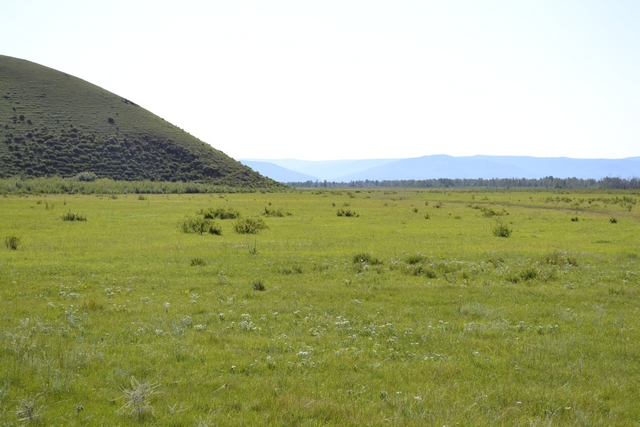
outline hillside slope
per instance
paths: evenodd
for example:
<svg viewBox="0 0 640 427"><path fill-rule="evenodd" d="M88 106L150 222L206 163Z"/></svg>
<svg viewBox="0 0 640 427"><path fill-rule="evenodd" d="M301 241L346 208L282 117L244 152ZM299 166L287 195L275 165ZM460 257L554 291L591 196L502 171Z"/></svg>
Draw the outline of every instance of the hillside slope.
<svg viewBox="0 0 640 427"><path fill-rule="evenodd" d="M277 184L132 102L76 77L24 60L0 55L0 178L16 176L35 177L53 176L70 177L82 172L94 172L97 176L119 180L200 181L229 185L254 186L271 186Z"/></svg>

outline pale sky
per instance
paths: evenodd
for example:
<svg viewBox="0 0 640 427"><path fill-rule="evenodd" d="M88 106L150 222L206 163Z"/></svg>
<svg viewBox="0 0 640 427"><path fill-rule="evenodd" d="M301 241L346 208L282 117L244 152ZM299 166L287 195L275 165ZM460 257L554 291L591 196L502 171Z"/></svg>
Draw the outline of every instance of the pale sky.
<svg viewBox="0 0 640 427"><path fill-rule="evenodd" d="M311 160L418 157L431 154L468 155L524 155L541 157L614 158L640 156L640 1L542 0L463 1L355 0L290 1L200 0L163 1L159 0L0 0L0 54L27 59L81 78L131 100L235 158L273 159L288 158Z"/></svg>

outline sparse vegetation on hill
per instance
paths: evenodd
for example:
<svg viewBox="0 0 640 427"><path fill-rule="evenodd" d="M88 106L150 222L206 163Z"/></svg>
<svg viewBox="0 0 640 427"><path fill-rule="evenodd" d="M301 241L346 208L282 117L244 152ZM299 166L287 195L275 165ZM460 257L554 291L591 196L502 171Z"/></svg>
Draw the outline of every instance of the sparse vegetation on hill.
<svg viewBox="0 0 640 427"><path fill-rule="evenodd" d="M24 60L0 55L0 178L21 177L76 177L84 182L99 178L108 178L116 180L185 181L198 181L231 186L266 187L279 185L255 172L205 143L132 102L73 76Z"/></svg>

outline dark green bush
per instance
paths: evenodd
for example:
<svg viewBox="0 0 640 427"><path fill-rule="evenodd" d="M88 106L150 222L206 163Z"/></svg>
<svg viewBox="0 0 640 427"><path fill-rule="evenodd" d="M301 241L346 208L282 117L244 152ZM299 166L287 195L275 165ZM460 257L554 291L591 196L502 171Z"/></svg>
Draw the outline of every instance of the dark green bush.
<svg viewBox="0 0 640 427"><path fill-rule="evenodd" d="M235 231L240 234L257 234L261 230L269 228L264 221L260 218L242 218L237 220L234 226Z"/></svg>
<svg viewBox="0 0 640 427"><path fill-rule="evenodd" d="M198 217L188 217L183 220L179 227L182 232L189 234L195 234L193 233L202 234L207 233L217 235L221 235L222 231L221 227L214 221L210 219Z"/></svg>
<svg viewBox="0 0 640 427"><path fill-rule="evenodd" d="M337 216L342 217L359 217L359 213L358 215L355 211L340 209L337 212Z"/></svg>
<svg viewBox="0 0 640 427"><path fill-rule="evenodd" d="M266 289L262 280L257 280L253 282L252 286L253 290L259 291L263 291Z"/></svg>
<svg viewBox="0 0 640 427"><path fill-rule="evenodd" d="M497 222L492 231L495 237L508 237L512 234L512 229L507 226L507 225L500 222Z"/></svg>
<svg viewBox="0 0 640 427"><path fill-rule="evenodd" d="M5 239L5 246L10 250L17 250L21 242L20 238L14 235L10 235L12 236L7 236Z"/></svg>
<svg viewBox="0 0 640 427"><path fill-rule="evenodd" d="M205 219L222 219L220 220L229 219L233 219L240 218L241 215L239 211L232 208L217 207L219 208L213 208L203 209L199 211L199 214L203 215Z"/></svg>
<svg viewBox="0 0 640 427"><path fill-rule="evenodd" d="M79 213L74 213L69 211L69 212L65 214L62 216L62 220L67 221L87 221L86 215Z"/></svg>
<svg viewBox="0 0 640 427"><path fill-rule="evenodd" d="M191 258L190 265L193 266L206 266L206 263L204 259L200 258L193 258L192 260Z"/></svg>

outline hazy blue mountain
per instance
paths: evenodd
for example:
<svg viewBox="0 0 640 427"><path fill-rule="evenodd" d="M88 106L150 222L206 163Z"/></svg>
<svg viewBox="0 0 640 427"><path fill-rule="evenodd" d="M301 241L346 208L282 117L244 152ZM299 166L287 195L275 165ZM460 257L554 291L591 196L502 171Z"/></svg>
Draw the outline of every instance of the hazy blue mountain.
<svg viewBox="0 0 640 427"><path fill-rule="evenodd" d="M542 178L548 176L563 178L573 177L587 179L591 178L600 179L606 177L632 178L640 176L640 158L614 159L539 158L520 156L486 156L454 157L442 155L399 160L358 173L342 175L337 181L368 180L404 180L408 179L467 178L473 179L478 178L488 179L495 178Z"/></svg>
<svg viewBox="0 0 640 427"><path fill-rule="evenodd" d="M285 159L266 160L258 159L245 159L240 161L246 165L251 161L268 162L290 170L315 177L311 180L328 181L336 181L339 177L364 171L388 163L396 161L398 159L376 159L354 160L305 161L307 160ZM277 180L275 177L265 173L265 175ZM262 170L253 168L258 171L262 174ZM307 181L306 180L297 180L299 181Z"/></svg>
<svg viewBox="0 0 640 427"><path fill-rule="evenodd" d="M562 157L558 158L540 158L520 156L474 156L478 158L487 157L497 163L514 165L519 167L528 171L529 175L523 177L530 178L536 178L548 176L552 176L562 178L573 177L586 179L591 178L600 179L606 177L630 178L640 176L640 157L636 157L623 159L579 159Z"/></svg>
<svg viewBox="0 0 640 427"><path fill-rule="evenodd" d="M264 161L298 173L309 174L300 179L290 179L287 175L280 179L266 169L255 167L247 161L242 162L262 174L282 182L301 182L311 180L345 182L360 180L414 180L443 178L460 179L522 178L535 179L549 176L564 178L600 179L606 177L617 177L627 179L640 176L640 157L633 157L622 159L598 159L550 158L519 156L487 156L483 155L463 157L454 157L446 155L433 155L416 158L400 159L353 160L333 161L303 161L290 159Z"/></svg>
<svg viewBox="0 0 640 427"><path fill-rule="evenodd" d="M398 180L452 178L470 178L519 177L524 176L527 172L516 166L494 162L487 158L483 159L456 157L444 155L436 155L417 158L403 159L389 163L354 174L349 174L339 177L338 181L367 180Z"/></svg>
<svg viewBox="0 0 640 427"><path fill-rule="evenodd" d="M252 161L242 160L239 162L245 165L264 176L283 183L290 182L295 182L318 181L317 177L301 173L282 167L270 162L262 161Z"/></svg>

